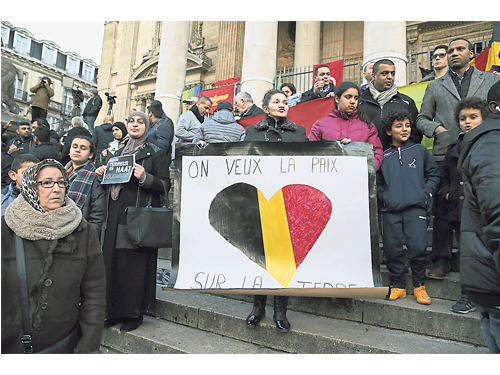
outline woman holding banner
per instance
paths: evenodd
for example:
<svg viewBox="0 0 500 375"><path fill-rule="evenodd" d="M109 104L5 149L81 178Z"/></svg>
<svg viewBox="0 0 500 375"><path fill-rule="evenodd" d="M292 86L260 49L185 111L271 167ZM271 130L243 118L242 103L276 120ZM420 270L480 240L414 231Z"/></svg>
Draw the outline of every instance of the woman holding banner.
<svg viewBox="0 0 500 375"><path fill-rule="evenodd" d="M286 142L295 142L308 141L306 133L305 127L295 124L286 118L289 110L287 97L283 91L274 89L266 92L263 101L263 109L268 117L251 126L246 129L246 134L245 141ZM274 296L274 312L273 319L276 324L277 328L287 333L291 327L286 315L289 296ZM265 315L265 308L267 299L267 295L255 295L253 309L246 321L249 326L257 325Z"/></svg>
<svg viewBox="0 0 500 375"><path fill-rule="evenodd" d="M108 210L102 245L106 272L107 305L106 310L106 326L110 327L123 321L120 331L130 331L136 329L143 321L143 313L154 314L157 258L157 249L144 247L136 248L131 244L126 233L126 207L145 207L149 197L153 207L159 207L162 195L167 194L170 187L169 167L171 158L160 148L149 142L148 137L148 131L150 127L148 116L140 111L134 111L129 116L127 123L127 129L130 139L126 146L116 151L115 156L135 155L135 160L133 173L129 181L125 183L106 185L107 191ZM106 166L101 166L96 171L98 178L102 181ZM112 155L108 155L106 162Z"/></svg>
<svg viewBox="0 0 500 375"><path fill-rule="evenodd" d="M342 144L348 144L350 141L371 143L373 146L375 169L378 170L383 158L383 150L381 141L378 136L378 132L375 126L358 107L358 99L360 95L360 91L357 85L351 82L343 82L336 87L335 92L335 108L331 110L328 116L315 122L312 127L309 136L309 140L313 141L328 140L340 140Z"/></svg>

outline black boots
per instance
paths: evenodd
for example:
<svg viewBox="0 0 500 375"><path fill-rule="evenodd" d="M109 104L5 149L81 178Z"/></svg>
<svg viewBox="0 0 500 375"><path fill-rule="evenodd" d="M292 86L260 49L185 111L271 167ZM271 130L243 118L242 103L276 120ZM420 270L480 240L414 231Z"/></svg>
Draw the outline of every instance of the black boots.
<svg viewBox="0 0 500 375"><path fill-rule="evenodd" d="M290 328L290 324L286 316L287 306L289 297L285 296L274 296L274 312L273 319L278 329L284 332L288 332Z"/></svg>
<svg viewBox="0 0 500 375"><path fill-rule="evenodd" d="M287 306L289 297L285 296L274 296L274 312L273 319L278 329L279 329L283 332L288 332L290 328L290 324L286 317ZM267 297L268 296L256 295L254 297L254 303L252 311L246 320L248 326L254 326L259 323L261 319L265 317L265 309Z"/></svg>
<svg viewBox="0 0 500 375"><path fill-rule="evenodd" d="M266 304L267 296L263 295L255 295L254 298L254 303L252 311L246 320L247 324L247 325L252 326L257 325L260 321L261 319L265 317L265 308Z"/></svg>
<svg viewBox="0 0 500 375"><path fill-rule="evenodd" d="M121 332L129 332L134 330L140 326L143 322L143 317L142 315L136 318L130 318L126 319L120 329Z"/></svg>

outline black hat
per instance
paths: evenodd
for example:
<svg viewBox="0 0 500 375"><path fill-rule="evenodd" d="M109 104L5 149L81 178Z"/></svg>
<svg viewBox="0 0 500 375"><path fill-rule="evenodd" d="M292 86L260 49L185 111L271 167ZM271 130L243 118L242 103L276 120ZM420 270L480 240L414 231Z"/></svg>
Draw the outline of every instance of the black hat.
<svg viewBox="0 0 500 375"><path fill-rule="evenodd" d="M217 106L216 111L218 111L222 109L224 109L232 111L233 109L232 104L230 102L226 101L220 101Z"/></svg>
<svg viewBox="0 0 500 375"><path fill-rule="evenodd" d="M153 100L151 104L147 107L148 111L152 112L155 117L157 118L161 118L162 117L164 113L162 107L162 103L158 100Z"/></svg>

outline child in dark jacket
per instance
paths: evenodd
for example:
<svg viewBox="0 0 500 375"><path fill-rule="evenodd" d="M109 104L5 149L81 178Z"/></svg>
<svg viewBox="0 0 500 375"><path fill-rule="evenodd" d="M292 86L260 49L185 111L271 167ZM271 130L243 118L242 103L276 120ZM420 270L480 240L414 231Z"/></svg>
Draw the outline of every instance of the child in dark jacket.
<svg viewBox="0 0 500 375"><path fill-rule="evenodd" d="M487 117L489 113L488 107L488 103L484 100L477 97L467 97L456 104L455 111L455 119L463 132L459 134L458 139L449 145L446 153L442 170L442 181L441 188L439 192L449 203L448 220L453 231L454 230L457 243L459 244L461 218L464 195L462 180L457 167L462 148L463 138L467 132L473 129L482 123ZM466 313L476 310L474 303L469 300L462 286L460 299L452 306L451 311L458 313Z"/></svg>
<svg viewBox="0 0 500 375"><path fill-rule="evenodd" d="M385 151L382 163L377 175L377 194L381 207L383 246L392 286L389 300L394 300L406 297L406 287L403 242L404 240L408 249L407 256L410 260L410 264L415 297L418 303L425 304L430 304L431 300L427 293L424 285L426 277L425 271L428 263L427 246L427 222L426 217L427 199L431 198L435 192L440 180L439 168L428 150L422 145L409 141L411 130L409 113L404 110L393 110L383 119L383 130L391 139L391 146Z"/></svg>

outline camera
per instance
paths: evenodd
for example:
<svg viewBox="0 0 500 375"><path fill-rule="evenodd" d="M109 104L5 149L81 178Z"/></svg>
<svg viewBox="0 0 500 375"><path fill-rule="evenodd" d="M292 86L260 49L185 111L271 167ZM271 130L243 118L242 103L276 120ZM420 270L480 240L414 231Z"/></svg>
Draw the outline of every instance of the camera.
<svg viewBox="0 0 500 375"><path fill-rule="evenodd" d="M108 94L110 93L106 92L105 91L105 95L107 96L107 102L110 104L116 104L115 98L116 100L117 96L112 96Z"/></svg>
<svg viewBox="0 0 500 375"><path fill-rule="evenodd" d="M41 78L41 86L44 86L44 84L49 83L50 85L51 81L47 76L45 76Z"/></svg>

